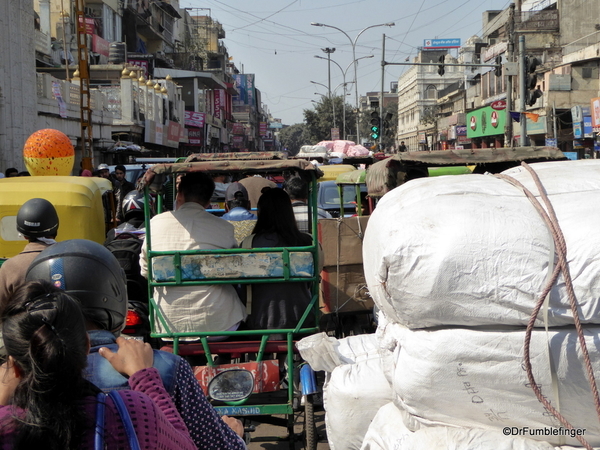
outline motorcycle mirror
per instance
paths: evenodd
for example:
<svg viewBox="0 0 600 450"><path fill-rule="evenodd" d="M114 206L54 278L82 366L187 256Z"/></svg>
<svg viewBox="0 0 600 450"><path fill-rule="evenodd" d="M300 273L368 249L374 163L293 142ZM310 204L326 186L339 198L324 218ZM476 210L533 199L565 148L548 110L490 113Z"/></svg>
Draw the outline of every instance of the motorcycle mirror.
<svg viewBox="0 0 600 450"><path fill-rule="evenodd" d="M252 394L254 387L254 375L249 371L241 369L230 369L222 372L216 375L208 384L208 396L215 400L228 402L242 400L247 398Z"/></svg>

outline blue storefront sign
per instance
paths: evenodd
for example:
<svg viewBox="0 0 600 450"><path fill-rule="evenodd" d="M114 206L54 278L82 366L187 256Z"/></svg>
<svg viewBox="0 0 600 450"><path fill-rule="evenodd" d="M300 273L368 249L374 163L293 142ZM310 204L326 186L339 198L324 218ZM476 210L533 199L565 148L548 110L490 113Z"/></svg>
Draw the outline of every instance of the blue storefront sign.
<svg viewBox="0 0 600 450"><path fill-rule="evenodd" d="M460 48L461 44L461 39L425 39L423 47L425 49L439 49L456 48Z"/></svg>
<svg viewBox="0 0 600 450"><path fill-rule="evenodd" d="M592 121L591 116L589 117L584 116L583 127L583 137L586 138L593 138L593 134Z"/></svg>

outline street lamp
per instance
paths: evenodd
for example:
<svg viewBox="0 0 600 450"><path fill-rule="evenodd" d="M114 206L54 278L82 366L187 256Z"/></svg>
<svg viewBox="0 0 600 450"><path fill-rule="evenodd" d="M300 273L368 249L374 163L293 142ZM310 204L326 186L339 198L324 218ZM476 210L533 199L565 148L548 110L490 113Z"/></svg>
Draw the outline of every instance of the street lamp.
<svg viewBox="0 0 600 450"><path fill-rule="evenodd" d="M320 49L329 56L327 58L329 62L331 61L330 57L331 53L335 52L336 49L327 47L327 48ZM330 97L331 97L331 81L330 68L330 64L328 64L328 89Z"/></svg>
<svg viewBox="0 0 600 450"><path fill-rule="evenodd" d="M347 66L345 70L335 61L329 58L325 58L318 55L314 55L315 58L326 60L329 62L332 62L338 66L342 73L343 79L343 84L344 88L343 90L344 94L343 99L343 129L342 134L345 141L346 139L346 122L345 117L346 107L345 109L346 85L354 82L346 83L346 74L350 66L356 61L353 61ZM373 58L373 55L367 55L369 56L364 56L357 59L357 60L369 58Z"/></svg>
<svg viewBox="0 0 600 450"><path fill-rule="evenodd" d="M358 39L366 30L377 27L386 26L391 27L396 25L393 22L387 23L368 26L360 31L354 40L343 30L337 27L325 24L314 22L310 23L313 26L333 28L343 33L349 40L351 44L352 48L353 56L354 72L355 94L355 99L357 115L356 120L356 126L357 144L360 144L359 119L359 99L358 95L357 74L356 44Z"/></svg>

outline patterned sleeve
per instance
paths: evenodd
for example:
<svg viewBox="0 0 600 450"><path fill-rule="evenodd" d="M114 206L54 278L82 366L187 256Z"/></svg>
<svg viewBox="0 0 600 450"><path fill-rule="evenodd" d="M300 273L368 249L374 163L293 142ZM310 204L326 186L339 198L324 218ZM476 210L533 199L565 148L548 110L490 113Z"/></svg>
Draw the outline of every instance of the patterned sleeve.
<svg viewBox="0 0 600 450"><path fill-rule="evenodd" d="M173 395L173 400L199 450L210 449L235 450L245 450L246 446L244 442L221 418L216 411L208 401L195 377L192 369L187 361L181 360L177 370L175 387Z"/></svg>
<svg viewBox="0 0 600 450"><path fill-rule="evenodd" d="M134 397L135 392L129 391L119 391L127 406L136 430L142 448L168 449L173 448L184 450L190 450L197 449L171 398L164 387L158 371L152 367L137 372L129 378L129 384L133 390L146 395ZM151 398L149 404L145 404L145 396Z"/></svg>

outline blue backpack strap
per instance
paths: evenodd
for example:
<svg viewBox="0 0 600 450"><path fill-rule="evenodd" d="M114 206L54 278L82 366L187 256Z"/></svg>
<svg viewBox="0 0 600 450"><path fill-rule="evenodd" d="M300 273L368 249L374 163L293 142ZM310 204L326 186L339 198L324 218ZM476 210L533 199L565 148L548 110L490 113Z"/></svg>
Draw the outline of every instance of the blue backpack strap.
<svg viewBox="0 0 600 450"><path fill-rule="evenodd" d="M102 392L97 394L96 415L96 420L94 442L94 450L104 450L104 442L105 420L105 403L106 395Z"/></svg>
<svg viewBox="0 0 600 450"><path fill-rule="evenodd" d="M128 411L121 397L117 391L112 391L108 393L113 401L117 409L119 415L123 423L129 443L131 450L141 450L137 436L132 422Z"/></svg>

